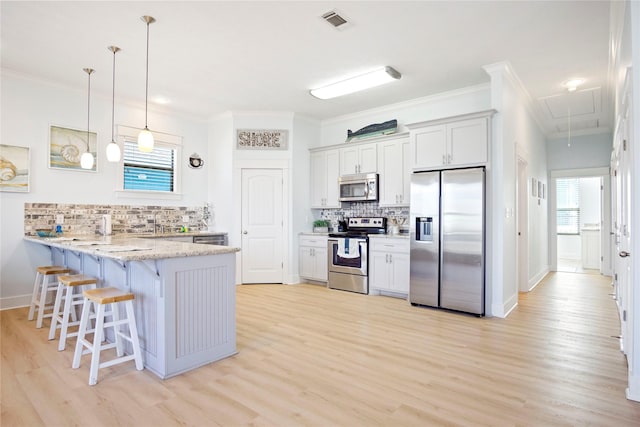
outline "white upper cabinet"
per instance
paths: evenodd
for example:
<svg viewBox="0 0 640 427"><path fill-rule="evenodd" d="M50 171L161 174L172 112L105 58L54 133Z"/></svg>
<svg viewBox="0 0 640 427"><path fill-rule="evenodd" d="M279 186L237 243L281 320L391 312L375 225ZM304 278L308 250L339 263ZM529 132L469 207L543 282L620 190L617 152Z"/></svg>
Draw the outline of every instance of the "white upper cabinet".
<svg viewBox="0 0 640 427"><path fill-rule="evenodd" d="M329 150L315 151L310 154L311 178L311 208L318 208L340 207L340 203L338 199L338 179L340 172L340 156L338 148Z"/></svg>
<svg viewBox="0 0 640 427"><path fill-rule="evenodd" d="M409 206L411 163L411 159L410 140L408 136L378 143L379 175L380 173L379 188L379 206Z"/></svg>
<svg viewBox="0 0 640 427"><path fill-rule="evenodd" d="M413 170L447 168L487 164L488 159L489 129L489 120L494 110L445 119L418 123L407 125L411 131L411 149L414 162Z"/></svg>
<svg viewBox="0 0 640 427"><path fill-rule="evenodd" d="M377 173L377 147L376 143L369 143L367 144L350 146L340 149L340 162L341 166L340 171L341 175L368 173Z"/></svg>

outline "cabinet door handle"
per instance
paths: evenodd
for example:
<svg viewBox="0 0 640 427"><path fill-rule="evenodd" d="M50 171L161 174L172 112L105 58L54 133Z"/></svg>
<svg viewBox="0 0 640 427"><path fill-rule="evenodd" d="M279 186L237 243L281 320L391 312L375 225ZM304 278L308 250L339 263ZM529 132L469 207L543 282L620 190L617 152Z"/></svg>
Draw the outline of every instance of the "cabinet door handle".
<svg viewBox="0 0 640 427"><path fill-rule="evenodd" d="M620 257L625 258L630 256L630 253L626 251L620 251L619 254Z"/></svg>
<svg viewBox="0 0 640 427"><path fill-rule="evenodd" d="M389 254L385 254L385 263L388 263L389 261Z"/></svg>
<svg viewBox="0 0 640 427"><path fill-rule="evenodd" d="M446 164L446 157L443 153L442 159L442 163L443 165Z"/></svg>
<svg viewBox="0 0 640 427"><path fill-rule="evenodd" d="M447 163L450 164L451 164L452 160L452 155L450 154L449 153L447 157L448 159Z"/></svg>
<svg viewBox="0 0 640 427"><path fill-rule="evenodd" d="M389 263L392 263L393 262L392 258L392 254L389 254Z"/></svg>

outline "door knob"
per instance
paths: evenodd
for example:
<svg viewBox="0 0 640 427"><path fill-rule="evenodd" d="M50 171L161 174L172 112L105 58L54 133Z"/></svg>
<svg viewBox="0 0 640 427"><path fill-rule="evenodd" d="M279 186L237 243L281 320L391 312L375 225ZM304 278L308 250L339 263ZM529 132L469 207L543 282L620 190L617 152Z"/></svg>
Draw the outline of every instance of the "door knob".
<svg viewBox="0 0 640 427"><path fill-rule="evenodd" d="M244 230L246 231L243 231L243 234L246 234L244 235L248 234L248 231Z"/></svg>
<svg viewBox="0 0 640 427"><path fill-rule="evenodd" d="M620 257L625 258L630 256L630 253L626 251L620 251L619 254Z"/></svg>

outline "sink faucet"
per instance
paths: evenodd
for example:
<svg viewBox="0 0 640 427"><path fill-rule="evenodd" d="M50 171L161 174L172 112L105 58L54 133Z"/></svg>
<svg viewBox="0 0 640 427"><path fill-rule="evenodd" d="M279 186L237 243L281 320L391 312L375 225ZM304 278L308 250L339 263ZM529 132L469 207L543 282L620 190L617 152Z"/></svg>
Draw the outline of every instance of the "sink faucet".
<svg viewBox="0 0 640 427"><path fill-rule="evenodd" d="M160 230L160 233L164 233L164 225L162 224L158 224L158 218L157 220L158 214L158 212L154 213L154 227L153 232L155 235L159 226Z"/></svg>

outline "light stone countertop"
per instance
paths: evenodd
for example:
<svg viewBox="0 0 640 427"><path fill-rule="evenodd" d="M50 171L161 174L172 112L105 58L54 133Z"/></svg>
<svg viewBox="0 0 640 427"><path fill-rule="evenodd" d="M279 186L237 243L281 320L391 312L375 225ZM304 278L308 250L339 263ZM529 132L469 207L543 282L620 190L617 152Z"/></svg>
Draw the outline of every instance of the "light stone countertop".
<svg viewBox="0 0 640 427"><path fill-rule="evenodd" d="M300 232L299 235L319 236L327 236L330 234L327 232L321 232L323 233L317 232Z"/></svg>
<svg viewBox="0 0 640 427"><path fill-rule="evenodd" d="M235 247L188 243L149 238L145 236L134 237L123 235L108 236L64 235L60 237L50 237L24 236L24 240L43 245L88 254L95 256L123 261L135 261L153 259L161 259L183 257L216 255L239 252L240 248Z"/></svg>
<svg viewBox="0 0 640 427"><path fill-rule="evenodd" d="M410 235L408 234L369 234L369 238L383 238L402 239L409 239Z"/></svg>

